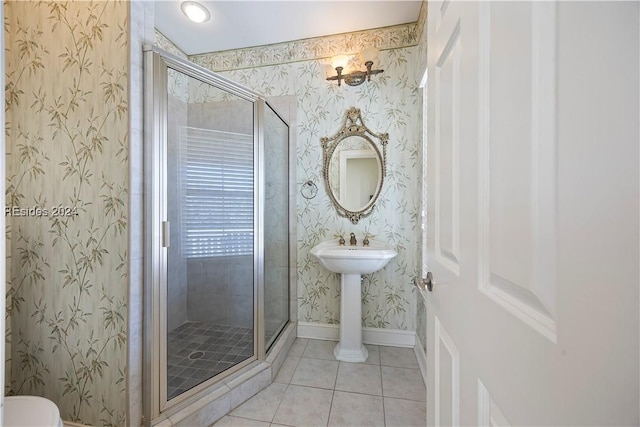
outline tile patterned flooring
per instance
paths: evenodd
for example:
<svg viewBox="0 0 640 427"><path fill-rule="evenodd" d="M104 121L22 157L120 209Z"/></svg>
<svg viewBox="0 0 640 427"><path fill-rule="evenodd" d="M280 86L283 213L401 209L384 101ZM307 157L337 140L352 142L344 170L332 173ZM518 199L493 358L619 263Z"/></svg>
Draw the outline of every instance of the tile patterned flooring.
<svg viewBox="0 0 640 427"><path fill-rule="evenodd" d="M167 367L168 397L172 398L195 386L253 355L253 329L222 325L194 322L188 322L179 326L168 334L168 349Z"/></svg>
<svg viewBox="0 0 640 427"><path fill-rule="evenodd" d="M347 427L400 426L426 426L426 390L413 349L368 345L369 357L365 363L350 363L336 361L333 355L335 342L297 338L274 382L213 425L217 426L343 426Z"/></svg>

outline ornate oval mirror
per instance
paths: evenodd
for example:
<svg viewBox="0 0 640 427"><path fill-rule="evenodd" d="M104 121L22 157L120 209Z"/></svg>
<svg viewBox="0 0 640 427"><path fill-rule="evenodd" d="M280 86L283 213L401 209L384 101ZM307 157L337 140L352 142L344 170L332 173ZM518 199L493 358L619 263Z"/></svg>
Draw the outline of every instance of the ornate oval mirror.
<svg viewBox="0 0 640 427"><path fill-rule="evenodd" d="M335 136L321 138L323 150L323 172L326 190L339 215L350 219L352 223L357 224L359 219L370 215L382 188L386 169L386 146L388 139L388 133L377 134L373 132L364 125L359 109L352 107L347 111L342 127Z"/></svg>

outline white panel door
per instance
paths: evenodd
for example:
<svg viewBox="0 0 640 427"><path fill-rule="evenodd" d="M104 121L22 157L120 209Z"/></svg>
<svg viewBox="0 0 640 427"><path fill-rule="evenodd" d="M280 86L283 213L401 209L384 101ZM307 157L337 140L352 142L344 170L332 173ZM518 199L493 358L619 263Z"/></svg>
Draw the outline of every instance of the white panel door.
<svg viewBox="0 0 640 427"><path fill-rule="evenodd" d="M636 425L640 423L639 160L640 9L638 2L478 2L430 1L428 14L427 151L427 266L435 281L427 306L427 412L429 425Z"/></svg>

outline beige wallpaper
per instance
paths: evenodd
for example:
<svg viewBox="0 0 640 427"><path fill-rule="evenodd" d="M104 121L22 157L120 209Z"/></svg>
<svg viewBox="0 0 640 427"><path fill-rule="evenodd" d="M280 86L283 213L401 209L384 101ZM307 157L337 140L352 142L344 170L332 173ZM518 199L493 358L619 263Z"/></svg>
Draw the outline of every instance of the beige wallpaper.
<svg viewBox="0 0 640 427"><path fill-rule="evenodd" d="M6 203L10 211L11 268L9 275L7 300L11 326L11 350L10 393L43 395L57 404L64 419L85 424L112 426L125 424L126 320L128 219L128 56L121 53L128 51L128 3L119 1L39 2L17 2L5 2L7 157L8 169Z"/></svg>
<svg viewBox="0 0 640 427"><path fill-rule="evenodd" d="M155 34L155 44L160 47L167 52L168 52L185 59L188 57L185 53L170 40L159 31L156 28L154 32Z"/></svg>
<svg viewBox="0 0 640 427"><path fill-rule="evenodd" d="M254 68L266 66L274 66L303 61L312 61L319 58L325 58L340 54L354 55L361 51L363 47L374 46L381 50L402 48L416 45L422 33L422 15L427 11L425 6L421 10L421 17L417 23L411 23L387 27L321 37L317 37L289 42L232 50L190 56L189 59L211 70L218 71L231 71L246 68Z"/></svg>

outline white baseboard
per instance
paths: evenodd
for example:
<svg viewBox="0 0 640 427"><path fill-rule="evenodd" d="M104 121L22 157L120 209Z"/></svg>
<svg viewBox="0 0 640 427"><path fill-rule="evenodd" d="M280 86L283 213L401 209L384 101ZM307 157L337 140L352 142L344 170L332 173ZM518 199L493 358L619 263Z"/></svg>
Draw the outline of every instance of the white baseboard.
<svg viewBox="0 0 640 427"><path fill-rule="evenodd" d="M416 344L414 347L415 354L422 374L425 385L427 384L427 357L420 339L417 335L416 337Z"/></svg>
<svg viewBox="0 0 640 427"><path fill-rule="evenodd" d="M414 331L407 331L403 330L374 328L365 327L363 330L363 342L366 344L413 348L415 346L416 340L416 335ZM306 338L335 341L339 341L339 325L332 324L316 323L298 322L298 328L297 333L299 338Z"/></svg>
<svg viewBox="0 0 640 427"><path fill-rule="evenodd" d="M301 338L307 338L323 340L338 341L339 339L339 325L335 325L319 323L298 322L297 327L297 336Z"/></svg>

